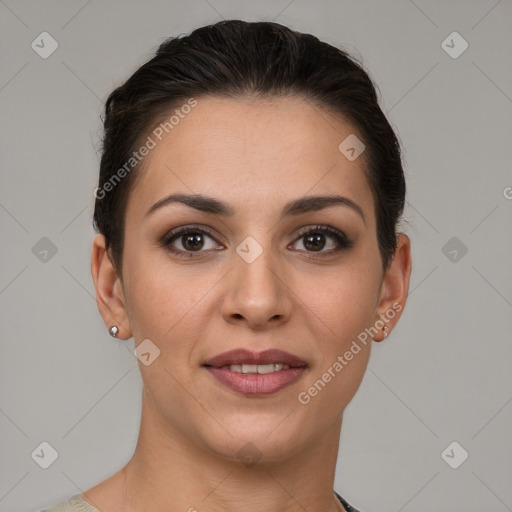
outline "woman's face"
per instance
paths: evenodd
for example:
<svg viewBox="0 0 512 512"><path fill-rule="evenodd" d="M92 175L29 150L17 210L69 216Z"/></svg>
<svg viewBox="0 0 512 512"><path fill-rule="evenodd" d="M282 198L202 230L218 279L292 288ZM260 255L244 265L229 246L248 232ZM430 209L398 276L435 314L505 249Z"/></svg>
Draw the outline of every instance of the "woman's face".
<svg viewBox="0 0 512 512"><path fill-rule="evenodd" d="M152 133L156 145L144 159L140 177L127 202L122 288L117 280L109 307L116 318L126 320L119 337L133 336L136 344L145 355L139 363L152 421L158 421L163 436L179 434L223 457L235 459L253 450L268 460L291 455L311 446L341 422L341 414L361 383L370 353L370 333L382 340L382 322L375 325L383 313L391 330L405 301L409 279L408 240L401 235L402 256L383 274L377 239L374 202L364 171L364 153L354 161L352 151L339 151L340 143L357 132L350 125L303 100L291 97L267 101L198 97L196 106L159 139ZM289 362L283 354L270 353L269 359L257 359L259 352L278 350L294 355L297 360ZM222 360L212 361L217 355L239 349L251 352ZM177 193L190 203L164 200ZM290 369L268 364L288 361ZM304 197L332 198L304 202Z"/></svg>

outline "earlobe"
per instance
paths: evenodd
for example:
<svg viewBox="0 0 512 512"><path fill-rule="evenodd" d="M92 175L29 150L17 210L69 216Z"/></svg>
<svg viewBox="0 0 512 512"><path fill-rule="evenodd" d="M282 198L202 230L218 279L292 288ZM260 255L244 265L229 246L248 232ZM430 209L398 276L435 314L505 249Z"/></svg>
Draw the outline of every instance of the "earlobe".
<svg viewBox="0 0 512 512"><path fill-rule="evenodd" d="M122 339L129 339L132 335L131 328L129 322L122 288L120 279L117 274L116 270L109 257L106 250L105 237L99 233L93 240L91 256L91 272L95 288L97 305L104 322L107 330L114 326L118 327L117 338Z"/></svg>
<svg viewBox="0 0 512 512"><path fill-rule="evenodd" d="M398 321L402 313L406 303L409 289L409 285L412 266L410 244L410 240L408 236L404 234L398 234L397 239L397 245L391 261L386 270L383 280L377 313L376 324L385 324L373 340L378 341L383 341L390 333Z"/></svg>

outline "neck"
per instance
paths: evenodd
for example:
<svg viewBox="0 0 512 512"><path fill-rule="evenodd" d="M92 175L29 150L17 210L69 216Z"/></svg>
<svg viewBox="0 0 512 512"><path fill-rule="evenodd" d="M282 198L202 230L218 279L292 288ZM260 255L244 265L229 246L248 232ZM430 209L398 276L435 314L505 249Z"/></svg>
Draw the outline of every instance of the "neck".
<svg viewBox="0 0 512 512"><path fill-rule="evenodd" d="M142 417L137 445L133 456L123 469L111 478L108 493L105 486L102 492L87 491L84 496L91 504L107 512L160 512L164 510L190 512L234 512L242 509L246 512L296 512L311 511L334 512L344 509L333 494L334 475L338 451L341 423L341 416L322 437L296 455L283 460L270 462L261 460L254 464L228 460L205 447L200 446L188 437L186 432L171 428L156 413L150 404L150 400L144 392L142 404Z"/></svg>

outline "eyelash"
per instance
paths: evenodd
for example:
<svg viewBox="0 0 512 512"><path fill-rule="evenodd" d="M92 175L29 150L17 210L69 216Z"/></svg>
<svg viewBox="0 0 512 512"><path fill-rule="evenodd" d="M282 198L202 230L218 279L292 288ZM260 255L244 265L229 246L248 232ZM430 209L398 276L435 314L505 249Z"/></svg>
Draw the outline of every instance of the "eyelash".
<svg viewBox="0 0 512 512"><path fill-rule="evenodd" d="M344 249L351 248L353 245L343 232L328 226L317 225L317 226L305 228L300 231L294 241L294 243L307 235L312 234L321 233L334 238L338 245L337 249L333 249L326 251L320 251L315 254L316 251L304 251L310 254L312 258L323 257L336 253ZM208 236L218 243L213 234L207 229L197 226L191 225L168 232L160 241L163 247L179 257L188 258L194 257L196 253L206 252L201 250L197 251L185 251L176 249L169 244L187 234L202 234Z"/></svg>

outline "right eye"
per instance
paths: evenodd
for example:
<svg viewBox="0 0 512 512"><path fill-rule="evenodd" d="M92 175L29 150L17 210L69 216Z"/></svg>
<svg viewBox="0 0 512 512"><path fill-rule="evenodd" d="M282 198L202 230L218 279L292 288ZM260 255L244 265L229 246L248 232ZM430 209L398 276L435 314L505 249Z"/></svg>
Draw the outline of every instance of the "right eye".
<svg viewBox="0 0 512 512"><path fill-rule="evenodd" d="M194 253L203 252L210 250L219 250L224 247L217 243L212 234L207 229L196 227L189 226L170 231L162 240L162 245L175 254L182 257L193 257ZM211 239L209 248L205 237Z"/></svg>

